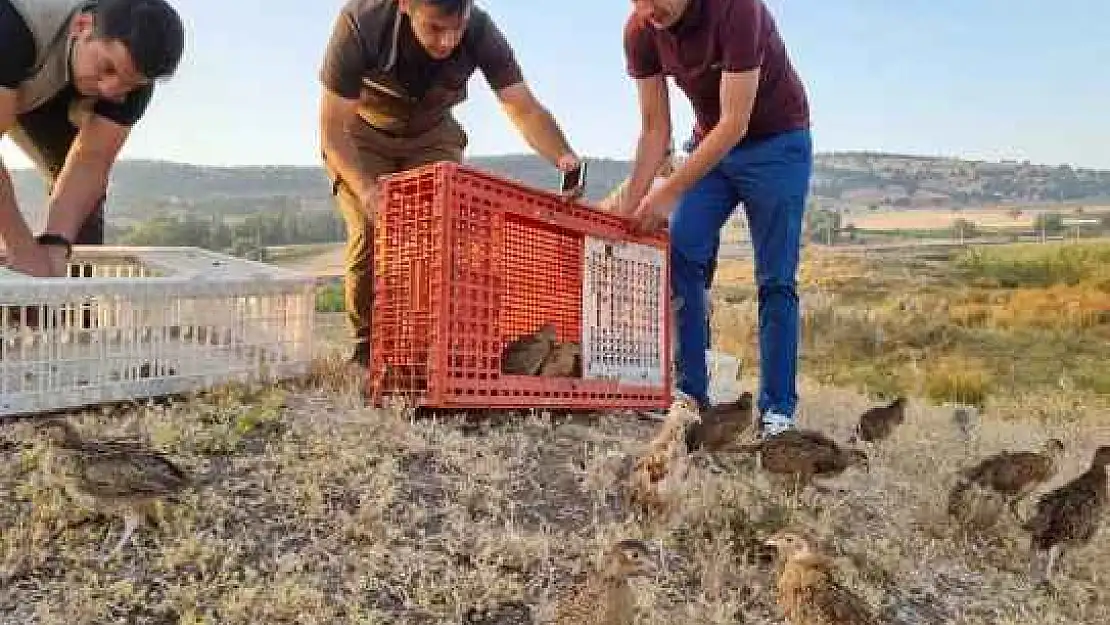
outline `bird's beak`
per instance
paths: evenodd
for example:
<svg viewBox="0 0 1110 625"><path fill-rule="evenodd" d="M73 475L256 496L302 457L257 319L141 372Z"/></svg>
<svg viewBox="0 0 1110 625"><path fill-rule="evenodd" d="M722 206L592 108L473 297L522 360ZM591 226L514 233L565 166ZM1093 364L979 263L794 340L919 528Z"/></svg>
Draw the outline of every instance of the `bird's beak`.
<svg viewBox="0 0 1110 625"><path fill-rule="evenodd" d="M777 537L771 536L763 541L764 546L773 547L777 548L780 544Z"/></svg>

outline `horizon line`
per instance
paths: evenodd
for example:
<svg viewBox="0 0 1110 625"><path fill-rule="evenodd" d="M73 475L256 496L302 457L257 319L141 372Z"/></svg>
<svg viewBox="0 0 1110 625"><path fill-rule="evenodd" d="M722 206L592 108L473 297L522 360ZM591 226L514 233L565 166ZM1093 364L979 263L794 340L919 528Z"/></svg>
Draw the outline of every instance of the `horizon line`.
<svg viewBox="0 0 1110 625"><path fill-rule="evenodd" d="M931 161L950 161L975 164L1014 164L1050 168L1058 168L1066 166L1079 171L1110 172L1110 169L1080 165L1071 162L1053 163L1036 162L1030 159L1013 157L991 159L979 157L910 153L863 149L843 149L841 150L815 151L814 157L859 156L872 156L892 158L902 158ZM276 168L299 169L322 169L323 165L299 163L246 163L216 164L137 156L118 158L114 164L129 163L148 163L212 169L253 169ZM464 156L464 161L477 159L526 158L542 160L542 157L531 152L481 153ZM598 162L630 163L631 159L608 156L587 156L583 160ZM12 166L7 165L8 171L36 171L35 165Z"/></svg>

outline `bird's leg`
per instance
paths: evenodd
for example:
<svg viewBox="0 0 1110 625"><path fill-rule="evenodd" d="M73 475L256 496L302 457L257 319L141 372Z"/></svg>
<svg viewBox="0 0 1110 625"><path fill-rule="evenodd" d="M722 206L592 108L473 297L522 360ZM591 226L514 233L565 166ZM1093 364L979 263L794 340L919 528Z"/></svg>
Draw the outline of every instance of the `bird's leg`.
<svg viewBox="0 0 1110 625"><path fill-rule="evenodd" d="M1059 558L1063 551L1063 544L1054 544L1049 550L1047 564L1045 568L1045 579L1046 581L1051 579L1053 570L1055 566L1058 562Z"/></svg>
<svg viewBox="0 0 1110 625"><path fill-rule="evenodd" d="M134 513L128 513L125 518L125 526L120 539L112 549L103 555L100 561L104 563L123 547L130 539L137 528L139 520Z"/></svg>
<svg viewBox="0 0 1110 625"><path fill-rule="evenodd" d="M1044 570L1042 566L1043 555L1040 550L1033 548L1030 554L1030 568L1029 575L1033 584L1039 584L1045 580L1044 574Z"/></svg>

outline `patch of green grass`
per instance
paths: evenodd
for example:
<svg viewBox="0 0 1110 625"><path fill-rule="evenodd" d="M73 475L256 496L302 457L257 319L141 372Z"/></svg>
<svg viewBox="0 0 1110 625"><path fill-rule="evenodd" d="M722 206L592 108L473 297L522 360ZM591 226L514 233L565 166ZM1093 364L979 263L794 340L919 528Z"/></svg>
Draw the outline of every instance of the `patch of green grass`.
<svg viewBox="0 0 1110 625"><path fill-rule="evenodd" d="M1057 285L1074 286L1087 281L1109 282L1110 276L1110 243L1094 242L1045 245L1028 244L989 248L973 248L958 258L954 264L966 280L973 283L1004 288L1045 288Z"/></svg>
<svg viewBox="0 0 1110 625"><path fill-rule="evenodd" d="M344 291L342 283L323 284L317 287L315 308L317 313L331 313L342 312L345 310L344 299Z"/></svg>

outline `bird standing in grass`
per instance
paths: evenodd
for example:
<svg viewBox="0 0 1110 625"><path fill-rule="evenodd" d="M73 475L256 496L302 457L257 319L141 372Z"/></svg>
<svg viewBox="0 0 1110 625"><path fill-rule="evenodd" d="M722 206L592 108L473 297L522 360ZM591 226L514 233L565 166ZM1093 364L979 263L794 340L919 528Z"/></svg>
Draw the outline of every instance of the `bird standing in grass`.
<svg viewBox="0 0 1110 625"><path fill-rule="evenodd" d="M1060 440L1053 438L1045 442L1040 452L1024 451L1014 452L1004 451L984 459L976 465L958 472L958 481L949 495L948 514L958 518L964 509L973 504L967 499L973 485L1007 496L1011 513L1018 519L1017 505L1040 485L1053 478L1057 471L1059 462L1064 452L1064 446Z"/></svg>
<svg viewBox="0 0 1110 625"><path fill-rule="evenodd" d="M1066 547L1084 545L1092 539L1098 530L1108 499L1106 466L1110 463L1110 446L1101 446L1096 451L1089 469L1066 484L1040 497L1033 516L1023 524L1023 528L1031 534L1031 577L1037 582L1046 584L1051 577L1053 569Z"/></svg>
<svg viewBox="0 0 1110 625"><path fill-rule="evenodd" d="M636 601L628 579L653 574L658 571L657 557L646 541L626 539L617 542L610 548L601 567L587 576L586 580L572 588L557 603L553 625L632 625L635 617Z"/></svg>
<svg viewBox="0 0 1110 625"><path fill-rule="evenodd" d="M817 431L802 429L786 430L759 442L739 446L742 450L758 453L761 468L769 473L794 476L804 484L809 483L813 477L836 477L852 466L860 466L869 471L868 456L861 450L842 447L829 437Z"/></svg>
<svg viewBox="0 0 1110 625"><path fill-rule="evenodd" d="M695 401L680 395L672 404L664 421L644 452L632 464L628 470L624 502L642 518L665 516L672 510L675 498L680 492L688 470L686 440L686 433L689 427L699 422L700 417Z"/></svg>
<svg viewBox="0 0 1110 625"><path fill-rule="evenodd" d="M766 540L765 544L776 548L783 562L783 567L777 582L777 599L789 625L876 625L880 622L867 603L837 580L835 566L831 559L817 551L810 540L798 533L781 530Z"/></svg>
<svg viewBox="0 0 1110 625"><path fill-rule="evenodd" d="M76 500L103 514L122 514L125 524L121 537L114 547L100 558L105 561L126 545L139 525L148 518L156 519L159 500L178 494L191 484L191 479L182 469L158 452L130 441L109 441L85 440L68 422L61 420L50 420L36 427L50 444L49 470L63 478L68 493Z"/></svg>
<svg viewBox="0 0 1110 625"><path fill-rule="evenodd" d="M520 337L507 345L502 354L502 372L507 374L522 375L537 375L554 347L556 339L556 327L550 323L545 323L534 333Z"/></svg>
<svg viewBox="0 0 1110 625"><path fill-rule="evenodd" d="M703 411L699 422L692 423L686 430L686 446L689 451L703 449L709 452L726 451L738 442L739 436L753 424L753 394L745 391L735 402L714 405Z"/></svg>
<svg viewBox="0 0 1110 625"><path fill-rule="evenodd" d="M898 426L904 423L906 398L899 396L890 405L873 407L865 411L860 417L853 438L850 442L854 443L858 440L871 443L879 442L888 438Z"/></svg>

